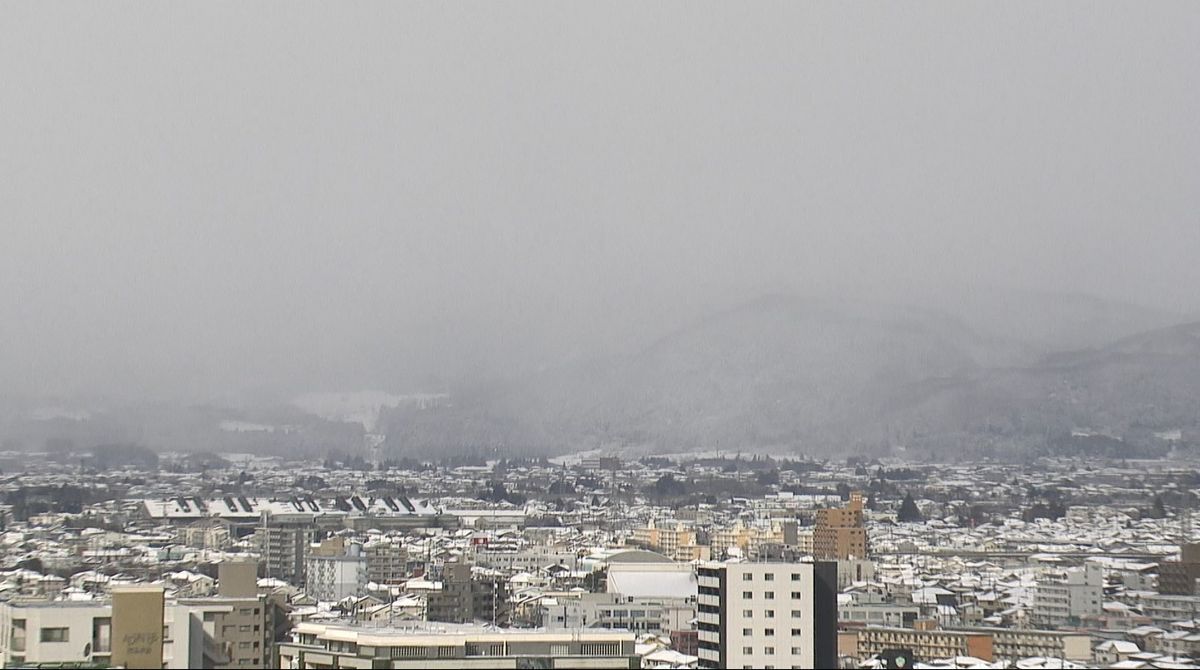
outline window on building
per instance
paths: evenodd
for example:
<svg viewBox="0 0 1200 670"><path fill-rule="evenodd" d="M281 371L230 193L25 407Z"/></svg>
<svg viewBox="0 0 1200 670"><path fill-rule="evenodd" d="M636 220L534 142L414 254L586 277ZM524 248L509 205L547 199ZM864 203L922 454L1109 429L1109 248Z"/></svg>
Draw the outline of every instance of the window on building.
<svg viewBox="0 0 1200 670"><path fill-rule="evenodd" d="M774 599L775 595L776 594L772 591L768 591L764 593L764 598L767 599Z"/></svg>
<svg viewBox="0 0 1200 670"><path fill-rule="evenodd" d="M791 631L791 635L794 636L802 636L803 632L802 633L802 629L796 628L792 628Z"/></svg>
<svg viewBox="0 0 1200 670"><path fill-rule="evenodd" d="M743 617L746 618L752 618L754 613L752 609L745 609L747 610L743 610Z"/></svg>
<svg viewBox="0 0 1200 670"><path fill-rule="evenodd" d="M754 594L750 591L744 591L742 594L743 599L752 599Z"/></svg>
<svg viewBox="0 0 1200 670"><path fill-rule="evenodd" d="M774 581L774 579L775 575L772 573L768 573L764 574L764 581L769 581L767 582Z"/></svg>
<svg viewBox="0 0 1200 670"><path fill-rule="evenodd" d="M751 628L743 628L742 631L743 636L749 637L753 635L753 632Z"/></svg>
<svg viewBox="0 0 1200 670"><path fill-rule="evenodd" d="M794 618L801 618L802 616L802 611L800 610L792 610L790 615Z"/></svg>
<svg viewBox="0 0 1200 670"><path fill-rule="evenodd" d="M792 573L791 576L791 581L796 582L801 581L802 578L800 573Z"/></svg>
<svg viewBox="0 0 1200 670"><path fill-rule="evenodd" d="M40 629L40 641L44 643L69 642L69 628L63 627L44 627Z"/></svg>
<svg viewBox="0 0 1200 670"><path fill-rule="evenodd" d="M743 581L752 581L753 577L754 576L750 573L743 573L742 578L743 576Z"/></svg>
<svg viewBox="0 0 1200 670"><path fill-rule="evenodd" d="M802 592L794 591L792 592L791 593L791 599L795 600L799 600L802 599Z"/></svg>
<svg viewBox="0 0 1200 670"><path fill-rule="evenodd" d="M753 655L753 648L748 646L747 647L743 647L742 651L744 655ZM748 666L746 667L750 667L752 666Z"/></svg>
<svg viewBox="0 0 1200 670"><path fill-rule="evenodd" d="M764 630L764 635L769 637L775 635L775 629L771 628L767 628L765 629Z"/></svg>
<svg viewBox="0 0 1200 670"><path fill-rule="evenodd" d="M620 653L620 642L605 642L603 643L585 643L581 645L581 654L588 656L614 656Z"/></svg>
<svg viewBox="0 0 1200 670"><path fill-rule="evenodd" d="M13 652L24 652L26 649L26 621L23 619L12 619L11 646Z"/></svg>
<svg viewBox="0 0 1200 670"><path fill-rule="evenodd" d="M775 616L775 610L769 609L768 609L764 611L764 614L766 618L774 618Z"/></svg>
<svg viewBox="0 0 1200 670"><path fill-rule="evenodd" d="M769 655L774 655L775 653L775 648L773 647L765 647L764 650L764 654Z"/></svg>

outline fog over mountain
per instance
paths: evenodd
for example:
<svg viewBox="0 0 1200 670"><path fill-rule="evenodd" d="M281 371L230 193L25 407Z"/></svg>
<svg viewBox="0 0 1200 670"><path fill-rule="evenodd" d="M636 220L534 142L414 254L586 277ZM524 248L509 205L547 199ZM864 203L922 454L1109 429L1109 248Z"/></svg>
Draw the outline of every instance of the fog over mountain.
<svg viewBox="0 0 1200 670"><path fill-rule="evenodd" d="M1036 450L1073 431L1139 439L1158 431L1194 431L1200 414L1195 321L1200 320L1200 93L1189 65L1200 62L1200 8L1195 3L918 5L617 3L591 5L297 4L176 5L6 4L0 14L0 439L12 449L131 440L164 449L322 450L361 447L364 431L380 432L394 454L451 448L556 451L615 446L652 451L711 448L837 450Z"/></svg>

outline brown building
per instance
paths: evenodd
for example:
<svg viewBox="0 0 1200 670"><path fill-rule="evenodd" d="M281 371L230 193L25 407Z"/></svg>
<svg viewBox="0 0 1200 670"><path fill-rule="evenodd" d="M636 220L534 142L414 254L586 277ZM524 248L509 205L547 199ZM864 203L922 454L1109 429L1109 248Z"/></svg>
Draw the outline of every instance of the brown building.
<svg viewBox="0 0 1200 670"><path fill-rule="evenodd" d="M669 635L671 643L671 649L680 653L692 656L698 656L698 630L672 630Z"/></svg>
<svg viewBox="0 0 1200 670"><path fill-rule="evenodd" d="M512 619L506 578L499 575L483 574L473 575L471 565L466 563L447 563L442 569L442 589L429 592L427 604L427 620L452 623L470 623L478 620L507 626Z"/></svg>
<svg viewBox="0 0 1200 670"><path fill-rule="evenodd" d="M378 541L364 546L368 569L368 580L380 584L395 584L403 582L410 575L408 550L398 542Z"/></svg>
<svg viewBox="0 0 1200 670"><path fill-rule="evenodd" d="M813 533L813 557L819 560L841 560L853 558L866 558L868 549L867 536L863 520L863 500L861 492L853 492L846 507L838 509L823 509L818 511Z"/></svg>
<svg viewBox="0 0 1200 670"><path fill-rule="evenodd" d="M1166 595L1197 595L1197 581L1200 577L1200 543L1184 544L1181 549L1181 561L1165 561L1159 564L1158 581L1158 593Z"/></svg>

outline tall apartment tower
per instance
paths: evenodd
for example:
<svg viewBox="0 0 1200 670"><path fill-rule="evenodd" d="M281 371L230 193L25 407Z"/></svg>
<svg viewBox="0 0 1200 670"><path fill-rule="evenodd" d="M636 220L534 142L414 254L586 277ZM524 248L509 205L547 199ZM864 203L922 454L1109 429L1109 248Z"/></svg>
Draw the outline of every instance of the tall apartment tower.
<svg viewBox="0 0 1200 670"><path fill-rule="evenodd" d="M305 563L311 544L317 541L323 534L310 519L291 520L271 518L257 531L260 547L266 563L267 576L283 580L295 586L303 585L305 574Z"/></svg>
<svg viewBox="0 0 1200 670"><path fill-rule="evenodd" d="M698 666L702 668L837 668L837 568L835 562L797 563L766 563L728 562L701 564L697 572L699 584L698 605Z"/></svg>
<svg viewBox="0 0 1200 670"><path fill-rule="evenodd" d="M863 519L863 500L861 492L853 492L846 507L838 509L823 509L818 511L813 533L813 557L819 560L842 560L856 558L866 558L868 547L867 535Z"/></svg>

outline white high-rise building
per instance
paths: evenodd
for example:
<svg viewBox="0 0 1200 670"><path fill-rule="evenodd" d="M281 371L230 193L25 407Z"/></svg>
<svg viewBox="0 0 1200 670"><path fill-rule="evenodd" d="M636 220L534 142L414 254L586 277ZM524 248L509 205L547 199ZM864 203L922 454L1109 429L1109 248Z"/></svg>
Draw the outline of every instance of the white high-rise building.
<svg viewBox="0 0 1200 670"><path fill-rule="evenodd" d="M1100 616L1102 612L1104 579L1102 565L1090 562L1079 568L1070 568L1065 571L1049 573L1039 577L1035 593L1033 620L1038 625L1051 626L1078 625L1084 618Z"/></svg>
<svg viewBox="0 0 1200 670"><path fill-rule="evenodd" d="M363 593L368 582L368 560L360 544L349 544L342 552L327 554L318 549L310 554L305 560L305 589L308 594L321 601L336 601Z"/></svg>
<svg viewBox="0 0 1200 670"><path fill-rule="evenodd" d="M698 602L699 666L706 668L805 668L837 666L837 563L767 563L727 562L702 564L698 569L699 589Z"/></svg>

